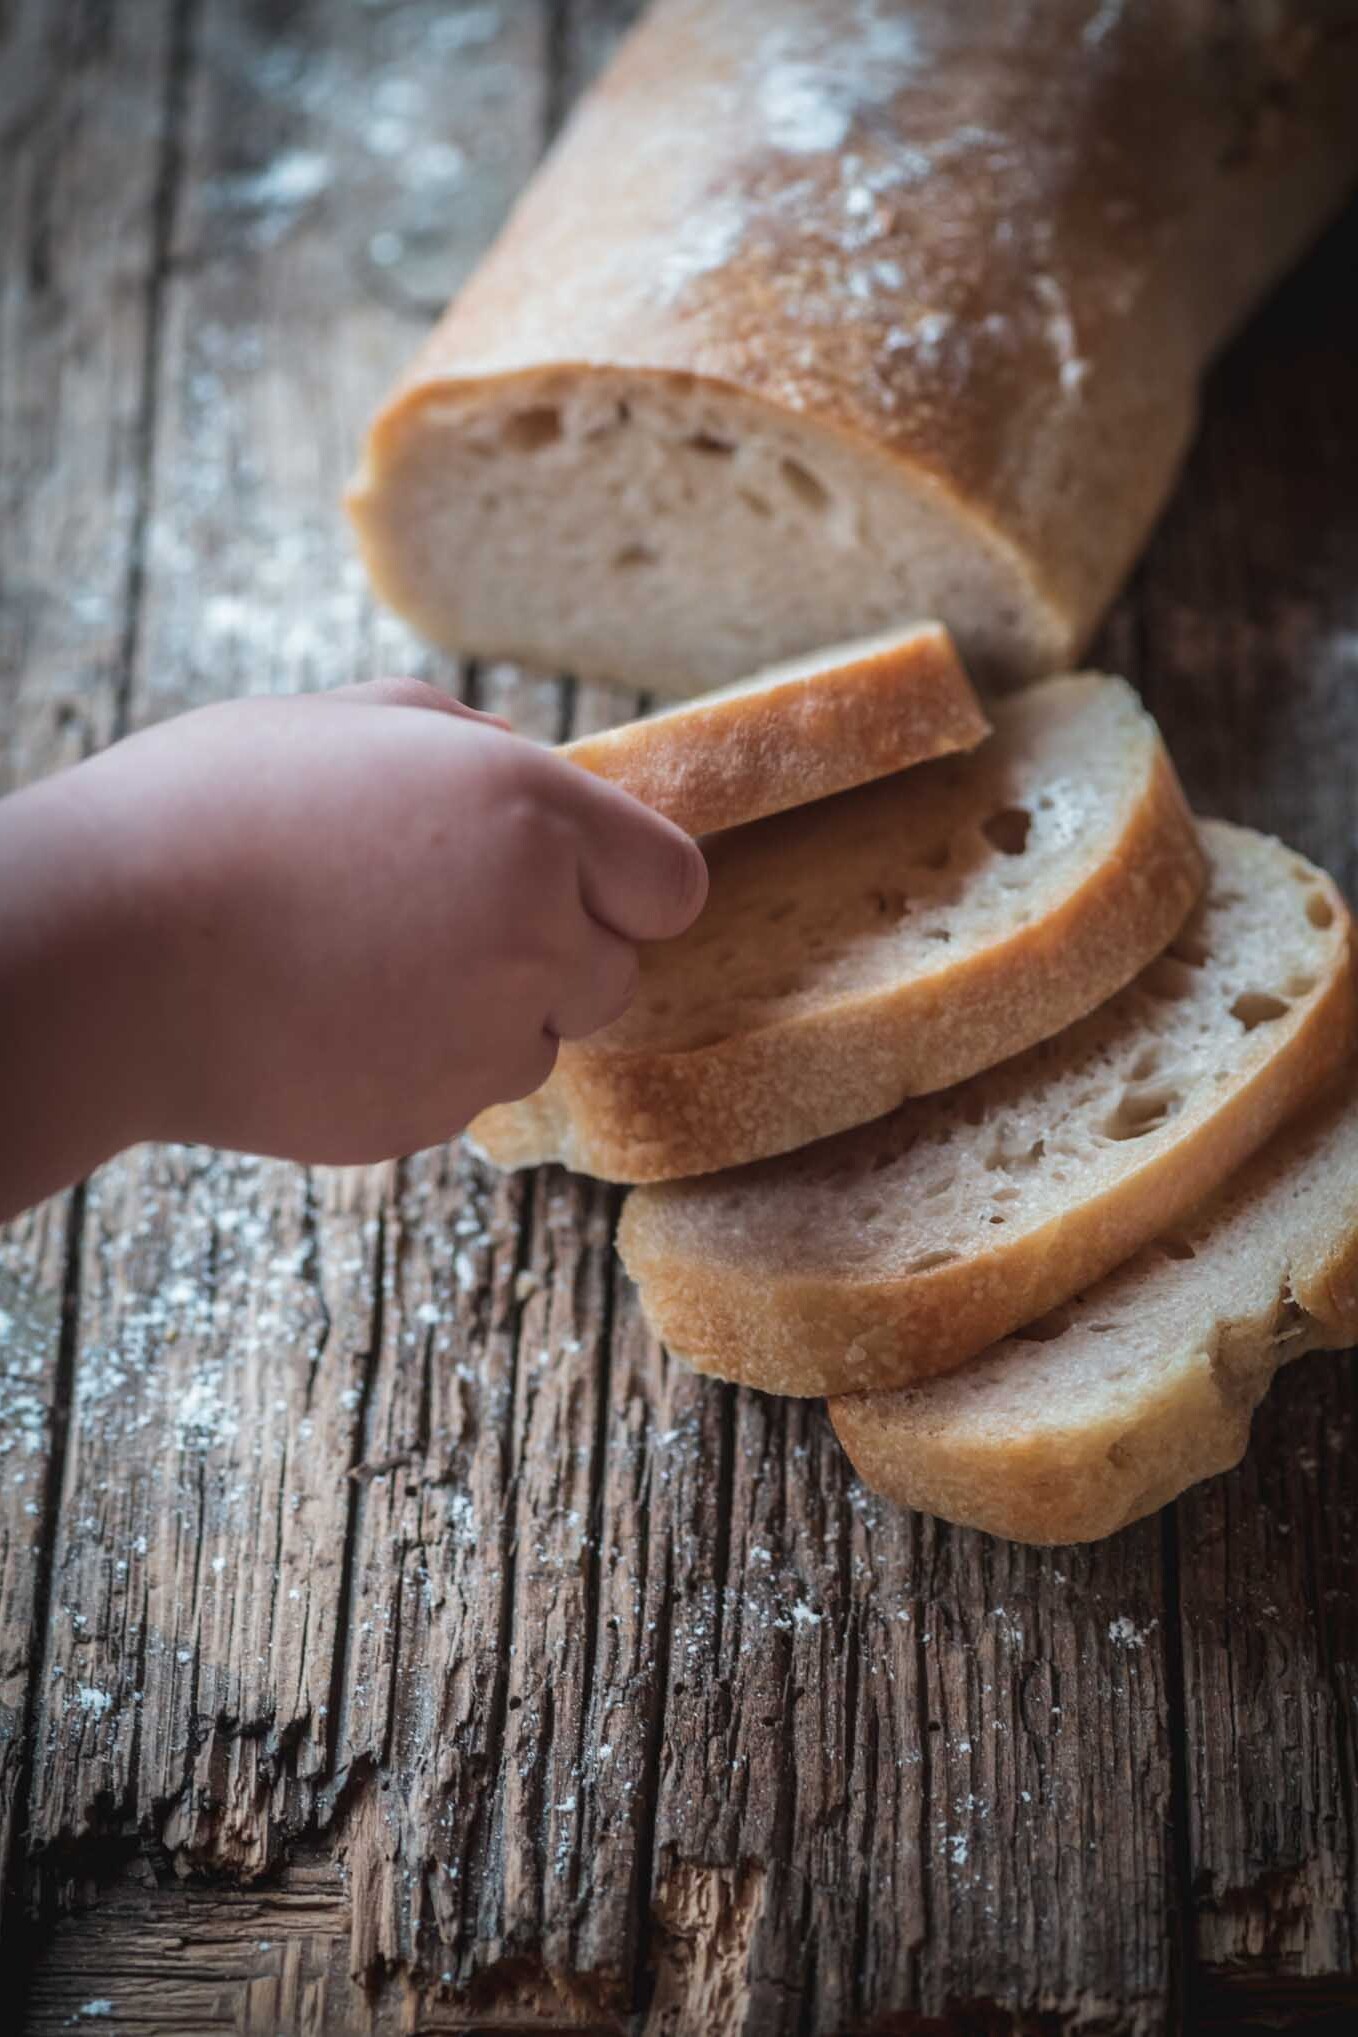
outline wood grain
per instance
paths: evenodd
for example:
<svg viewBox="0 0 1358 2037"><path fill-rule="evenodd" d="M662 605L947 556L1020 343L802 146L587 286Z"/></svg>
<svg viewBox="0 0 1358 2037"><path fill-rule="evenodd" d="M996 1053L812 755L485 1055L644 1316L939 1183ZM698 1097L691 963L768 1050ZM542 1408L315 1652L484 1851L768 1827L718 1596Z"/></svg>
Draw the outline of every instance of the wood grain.
<svg viewBox="0 0 1358 2037"><path fill-rule="evenodd" d="M1021 2030L1150 2033L1352 2007L1355 1871L1352 1367L1321 1360L1284 1381L1245 1470L1093 1551L1025 1552L891 1511L855 1484L820 1411L698 1381L655 1347L612 1251L616 1193L556 1171L498 1180L458 1148L347 1175L168 1149L133 1153L9 1234L0 1255L5 1431L23 1437L25 1486L0 1472L0 1807L24 1840L5 1953L29 1983L25 2029L52 2033L104 1998L119 2032L611 2031L651 2037ZM489 7L303 0L275 20L214 0L94 15L27 4L2 29L29 69L0 65L0 214L9 247L0 356L5 548L0 717L15 776L200 700L412 669L458 687L544 741L607 725L636 700L498 667L454 671L370 609L335 504L362 419L635 9L611 0ZM1358 554L1351 505L1354 224L1349 223L1222 365L1184 486L1102 649L1143 684L1202 803L1283 832L1353 882L1345 751L1357 732Z"/></svg>

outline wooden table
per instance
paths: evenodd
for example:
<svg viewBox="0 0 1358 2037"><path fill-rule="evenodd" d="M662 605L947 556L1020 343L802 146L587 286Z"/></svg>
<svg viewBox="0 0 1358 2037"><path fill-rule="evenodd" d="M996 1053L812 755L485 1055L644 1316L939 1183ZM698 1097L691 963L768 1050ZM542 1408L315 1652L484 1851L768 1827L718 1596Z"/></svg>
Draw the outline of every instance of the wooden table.
<svg viewBox="0 0 1358 2037"><path fill-rule="evenodd" d="M894 1512L854 1484L820 1410L695 1381L650 1341L611 1250L616 1194L556 1171L500 1181L455 1149L348 1176L180 1150L137 1151L12 1229L0 1250L0 1837L6 1862L5 2029L134 2033L584 2030L687 2034L1355 2028L1358 1885L1355 1378L1348 1360L1312 1360L1278 1387L1244 1468L1097 1549L1032 1553ZM370 606L335 504L369 406L481 247L630 8L589 0L438 6L431 1L11 0L0 16L0 727L13 783L194 702L411 669L444 677L544 737L605 724L630 705L593 688L442 666ZM1349 217L1219 367L1190 471L1100 651L1144 687L1200 806L1278 830L1353 886L1358 712L1358 217Z"/></svg>

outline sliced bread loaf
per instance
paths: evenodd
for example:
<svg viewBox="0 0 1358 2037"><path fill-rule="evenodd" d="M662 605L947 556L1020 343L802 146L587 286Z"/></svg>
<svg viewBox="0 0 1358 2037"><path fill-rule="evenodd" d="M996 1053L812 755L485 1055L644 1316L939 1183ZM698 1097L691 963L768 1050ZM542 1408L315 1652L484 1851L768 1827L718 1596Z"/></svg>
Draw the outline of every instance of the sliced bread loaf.
<svg viewBox="0 0 1358 2037"><path fill-rule="evenodd" d="M783 664L688 704L569 743L561 753L599 776L613 781L693 835L729 828L829 796L980 742L990 727L945 628L927 622Z"/></svg>
<svg viewBox="0 0 1358 2037"><path fill-rule="evenodd" d="M701 1370L790 1394L854 1392L945 1373L1102 1276L1208 1195L1341 1064L1355 1032L1347 911L1329 879L1279 843L1220 823L1202 828L1211 868L1207 896L1173 946L1109 1003L1058 1037L948 1093L906 1104L891 1116L798 1153L711 1179L640 1189L626 1205L618 1243L654 1329Z"/></svg>
<svg viewBox="0 0 1358 2037"><path fill-rule="evenodd" d="M689 934L643 953L641 984L632 1008L605 1032L563 1047L550 1082L528 1099L489 1110L472 1124L472 1139L501 1166L556 1160L606 1178L634 1182L678 1178L786 1151L892 1110L903 1098L951 1085L1072 1022L1130 979L1176 932L1200 890L1204 873L1196 833L1155 727L1124 682L1087 676L1050 681L998 706L993 736L969 757L946 759L712 839L709 904Z"/></svg>
<svg viewBox="0 0 1358 2037"><path fill-rule="evenodd" d="M1221 339L1338 206L1358 167L1358 45L1347 0L1227 5L1224 0L1042 0L1040 7L954 0L659 0L585 99L487 257L375 421L349 505L378 592L449 649L515 657L682 695L774 660L923 614L949 622L974 673L1031 676L1070 666L1170 490L1194 419L1198 376Z"/></svg>
<svg viewBox="0 0 1358 2037"><path fill-rule="evenodd" d="M1340 1092L1281 1133L1219 1196L1073 1303L998 1344L945 1378L898 1391L841 1397L830 1402L835 1427L859 1474L874 1489L903 1504L1015 1540L1049 1543L1097 1539L1166 1504L1191 1484L1237 1463L1247 1444L1251 1416L1280 1365L1307 1352L1358 1340L1358 1085L1350 1071Z"/></svg>

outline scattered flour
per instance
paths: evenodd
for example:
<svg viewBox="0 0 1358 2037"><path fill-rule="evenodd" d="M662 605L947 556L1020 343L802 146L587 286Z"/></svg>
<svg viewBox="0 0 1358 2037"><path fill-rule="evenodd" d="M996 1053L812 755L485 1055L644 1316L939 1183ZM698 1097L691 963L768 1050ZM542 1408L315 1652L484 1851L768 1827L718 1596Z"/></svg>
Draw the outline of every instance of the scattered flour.
<svg viewBox="0 0 1358 2037"><path fill-rule="evenodd" d="M212 192L219 202L261 209L301 207L318 197L330 185L332 174L330 161L318 152L307 150L291 150L278 155L261 171L220 180Z"/></svg>
<svg viewBox="0 0 1358 2037"><path fill-rule="evenodd" d="M844 147L859 111L889 102L919 65L921 53L914 25L903 16L882 14L871 0L859 0L852 22L835 26L830 37L811 36L794 26L778 30L758 52L758 106L770 145L791 155L826 154Z"/></svg>
<svg viewBox="0 0 1358 2037"><path fill-rule="evenodd" d="M1058 379L1063 393L1071 397L1077 395L1089 371L1089 362L1080 356L1076 332L1064 291L1056 278L1045 272L1034 277L1033 287L1046 312L1046 328L1049 342L1058 367Z"/></svg>
<svg viewBox="0 0 1358 2037"><path fill-rule="evenodd" d="M1158 1627L1158 1620L1152 1619L1144 1629L1138 1629L1130 1617L1123 1615L1110 1622L1108 1629L1108 1638L1116 1646L1124 1648L1143 1647L1150 1634Z"/></svg>

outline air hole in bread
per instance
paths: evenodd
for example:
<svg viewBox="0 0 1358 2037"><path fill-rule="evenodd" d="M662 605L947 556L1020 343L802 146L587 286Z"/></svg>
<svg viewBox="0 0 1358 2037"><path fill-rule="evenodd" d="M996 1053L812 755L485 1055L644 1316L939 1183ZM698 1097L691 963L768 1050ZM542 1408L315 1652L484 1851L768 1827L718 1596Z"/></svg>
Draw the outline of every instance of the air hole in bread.
<svg viewBox="0 0 1358 2037"><path fill-rule="evenodd" d="M1111 1139L1121 1141L1139 1138L1162 1128L1174 1113L1181 1100L1177 1091L1165 1085L1126 1088L1103 1126L1104 1135Z"/></svg>
<svg viewBox="0 0 1358 2037"><path fill-rule="evenodd" d="M1197 1258L1195 1249L1185 1238L1169 1235L1155 1241L1156 1246L1163 1256L1174 1261L1189 1261Z"/></svg>
<svg viewBox="0 0 1358 2037"><path fill-rule="evenodd" d="M1308 995L1315 987L1316 978L1307 974L1297 973L1289 977L1285 986L1285 995L1290 999L1300 998Z"/></svg>
<svg viewBox="0 0 1358 2037"><path fill-rule="evenodd" d="M829 505L831 497L820 480L799 462L785 457L780 464L781 474L790 491L806 506L819 513L823 513Z"/></svg>
<svg viewBox="0 0 1358 2037"><path fill-rule="evenodd" d="M907 1276L912 1276L938 1268L956 1261L960 1256L955 1250L941 1249L923 1254L905 1265L902 1272Z"/></svg>
<svg viewBox="0 0 1358 2037"><path fill-rule="evenodd" d="M1240 994L1230 1007L1232 1016L1240 1022L1247 1033L1260 1026L1275 1021L1287 1012L1288 1006L1284 1000L1267 993L1253 991Z"/></svg>
<svg viewBox="0 0 1358 2037"><path fill-rule="evenodd" d="M1163 1002L1175 1002L1191 996L1194 986L1192 971L1187 965L1172 956L1167 955L1160 958L1143 971L1140 981L1141 987L1152 997Z"/></svg>
<svg viewBox="0 0 1358 2037"><path fill-rule="evenodd" d="M993 1190L992 1200L996 1203L1003 1203L1012 1202L1020 1198L1020 1190L1015 1186L1012 1185Z"/></svg>
<svg viewBox="0 0 1358 2037"><path fill-rule="evenodd" d="M771 506L765 497L755 491L741 488L738 492L741 500L757 515L762 518L768 518L773 514Z"/></svg>
<svg viewBox="0 0 1358 2037"><path fill-rule="evenodd" d="M1210 952L1200 938L1191 933L1183 932L1168 948L1166 952L1170 958L1195 969L1204 968Z"/></svg>
<svg viewBox="0 0 1358 2037"><path fill-rule="evenodd" d="M732 457L735 451L734 444L707 432L700 432L689 437L687 441L689 447L705 455L715 457Z"/></svg>
<svg viewBox="0 0 1358 2037"><path fill-rule="evenodd" d="M533 452L560 439L562 435L561 414L555 406L542 405L527 409L507 419L502 431L502 441L509 450L519 452Z"/></svg>
<svg viewBox="0 0 1358 2037"><path fill-rule="evenodd" d="M952 937L950 931L944 928L934 927L925 930L925 938L935 942L946 943L951 941Z"/></svg>
<svg viewBox="0 0 1358 2037"><path fill-rule="evenodd" d="M1333 924L1334 910L1330 901L1323 892L1316 890L1309 895L1306 906L1306 915L1310 924L1317 929L1327 929Z"/></svg>
<svg viewBox="0 0 1358 2037"><path fill-rule="evenodd" d="M1162 1058L1160 1047L1152 1046L1143 1051L1138 1057L1130 1072L1130 1079L1135 1082L1142 1082L1148 1080L1158 1072Z"/></svg>
<svg viewBox="0 0 1358 2037"><path fill-rule="evenodd" d="M642 544L632 544L622 549L614 556L613 563L614 567L624 569L657 563L659 555L650 548Z"/></svg>
<svg viewBox="0 0 1358 2037"><path fill-rule="evenodd" d="M868 893L868 898L878 915L892 923L897 923L908 914L909 902L906 892L896 889L874 889Z"/></svg>
<svg viewBox="0 0 1358 2037"><path fill-rule="evenodd" d="M981 831L992 846L1007 856L1020 856L1025 852L1032 823L1031 815L1026 808L1016 806L999 809L983 823Z"/></svg>
<svg viewBox="0 0 1358 2037"><path fill-rule="evenodd" d="M1005 1216L999 1212L994 1212L989 1215L988 1221L990 1225L997 1226L1001 1226L1005 1224L1006 1220Z"/></svg>
<svg viewBox="0 0 1358 2037"><path fill-rule="evenodd" d="M1071 1312L1068 1306L1054 1310L1013 1333L1015 1340L1020 1341L1044 1342L1053 1341L1063 1335L1070 1326Z"/></svg>

